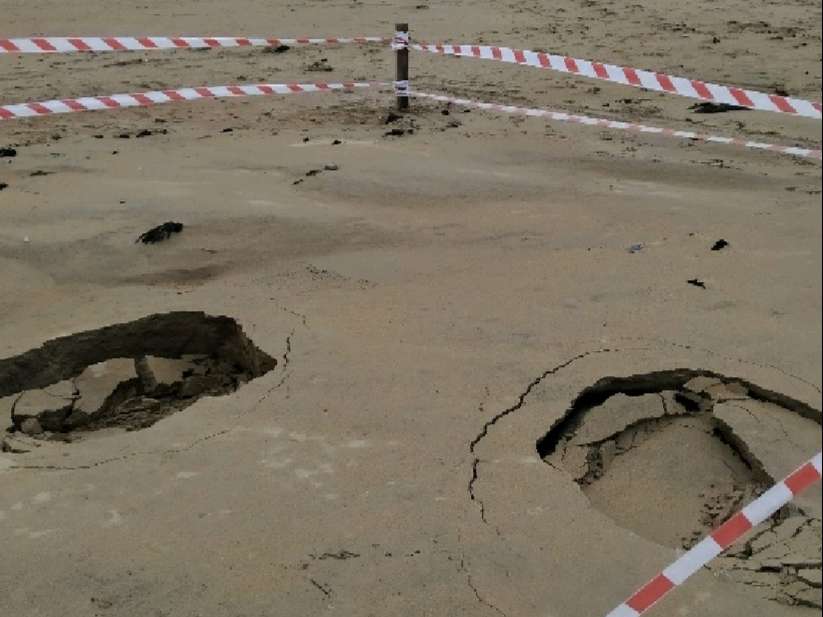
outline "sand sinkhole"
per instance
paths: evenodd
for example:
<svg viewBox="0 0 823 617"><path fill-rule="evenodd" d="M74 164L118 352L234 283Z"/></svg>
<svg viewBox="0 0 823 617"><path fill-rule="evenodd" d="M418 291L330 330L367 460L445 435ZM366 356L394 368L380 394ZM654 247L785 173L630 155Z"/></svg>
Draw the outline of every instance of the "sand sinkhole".
<svg viewBox="0 0 823 617"><path fill-rule="evenodd" d="M595 507L621 526L657 543L679 549L689 547L821 448L820 412L782 394L767 391L749 382L702 371L676 370L622 378L604 378L580 394L562 420L537 442L538 452L547 463L568 473ZM764 598L796 606L821 607L821 522L820 485L785 508L709 567L713 570L744 585Z"/></svg>
<svg viewBox="0 0 823 617"><path fill-rule="evenodd" d="M255 346L235 320L225 316L209 316L201 312L172 312L152 315L137 320L50 340L40 347L11 358L0 359L0 415L8 420L6 436L0 440L3 450L9 452L26 451L16 438L23 435L30 439L72 441L89 432L104 428L143 429L171 414L186 408L203 396L218 396L233 392L243 384L272 370L278 362Z"/></svg>

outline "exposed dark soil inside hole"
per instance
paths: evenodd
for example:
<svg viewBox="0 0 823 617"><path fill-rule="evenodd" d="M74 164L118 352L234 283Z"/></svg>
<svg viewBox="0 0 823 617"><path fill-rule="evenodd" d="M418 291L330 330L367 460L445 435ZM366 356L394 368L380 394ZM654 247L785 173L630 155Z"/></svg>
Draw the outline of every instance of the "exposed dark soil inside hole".
<svg viewBox="0 0 823 617"><path fill-rule="evenodd" d="M821 449L820 412L798 401L747 382L701 371L675 370L623 378L605 378L582 392L564 417L536 443L540 456L555 468L566 470L594 506L617 524L657 543L681 549L689 548L783 476ZM755 532L747 542L732 549L709 567L767 599L791 605L821 607L821 510L819 485L790 504Z"/></svg>
<svg viewBox="0 0 823 617"><path fill-rule="evenodd" d="M21 434L34 439L72 441L83 433L105 428L142 429L173 413L188 407L201 397L225 395L236 390L243 384L272 370L277 361L257 348L233 319L223 316L215 317L199 312L174 312L148 316L139 320L54 339L35 349L14 357L0 360L0 417L8 418L7 437L0 440L3 451L14 452L25 451L12 440Z"/></svg>

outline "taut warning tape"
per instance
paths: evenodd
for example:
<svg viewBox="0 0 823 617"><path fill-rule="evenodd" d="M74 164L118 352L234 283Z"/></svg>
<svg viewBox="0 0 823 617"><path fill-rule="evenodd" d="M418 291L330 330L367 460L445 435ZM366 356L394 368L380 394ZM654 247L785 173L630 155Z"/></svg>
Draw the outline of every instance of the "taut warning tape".
<svg viewBox="0 0 823 617"><path fill-rule="evenodd" d="M345 91L371 87L377 85L369 82L342 82L334 83L316 82L311 83L263 84L212 86L174 89L127 94L117 94L106 96L71 98L0 106L0 121L18 118L27 118L54 114L133 107L146 107L164 103L213 98L256 96L318 92Z"/></svg>
<svg viewBox="0 0 823 617"><path fill-rule="evenodd" d="M702 100L741 106L753 109L791 114L810 118L821 119L821 104L817 102L755 91L731 86L726 86L634 68L626 67L547 53L501 47L468 45L424 44L411 44L411 49L433 53L493 60L546 69L588 77Z"/></svg>
<svg viewBox="0 0 823 617"><path fill-rule="evenodd" d="M802 491L821 479L821 453L818 454L732 517L641 588L624 603L609 613L606 617L637 617L650 608L675 587L680 585L704 566L757 525L765 521Z"/></svg>
<svg viewBox="0 0 823 617"><path fill-rule="evenodd" d="M697 132L655 127L646 125L555 111L476 101L444 95L412 91L410 95L424 98L492 111L544 118L551 120L640 133L661 135L669 137L723 144L729 144L763 150L767 150L795 156L821 160L823 156L822 150L790 146L785 146L701 133Z"/></svg>
<svg viewBox="0 0 823 617"><path fill-rule="evenodd" d="M231 47L276 47L282 45L314 45L361 44L375 43L388 44L393 39L385 37L369 37L283 38L211 37L180 37L143 36L139 37L52 37L0 38L0 53L61 53L84 52L139 51L175 49L193 49Z"/></svg>

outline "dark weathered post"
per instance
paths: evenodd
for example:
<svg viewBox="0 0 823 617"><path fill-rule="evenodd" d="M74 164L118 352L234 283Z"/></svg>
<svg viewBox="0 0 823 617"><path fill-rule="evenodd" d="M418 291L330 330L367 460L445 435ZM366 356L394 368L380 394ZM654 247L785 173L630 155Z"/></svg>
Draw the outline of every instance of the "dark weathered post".
<svg viewBox="0 0 823 617"><path fill-rule="evenodd" d="M399 44L400 40L396 40L396 81L398 85L405 84L406 88L397 87L397 104L398 110L405 110L409 109L408 83L409 79L409 51L408 46ZM408 40L409 25L406 23L398 23L395 27L397 33L404 33Z"/></svg>

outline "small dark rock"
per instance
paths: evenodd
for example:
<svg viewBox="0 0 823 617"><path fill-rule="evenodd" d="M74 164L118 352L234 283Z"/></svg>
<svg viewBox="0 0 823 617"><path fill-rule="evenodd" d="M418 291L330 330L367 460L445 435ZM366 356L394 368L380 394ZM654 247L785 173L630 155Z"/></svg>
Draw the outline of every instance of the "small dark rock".
<svg viewBox="0 0 823 617"><path fill-rule="evenodd" d="M340 145L343 143L342 141L338 139L334 139L332 142L332 145Z"/></svg>
<svg viewBox="0 0 823 617"><path fill-rule="evenodd" d="M402 119L403 116L399 114L393 112L389 112L384 120L384 124L389 124L397 121L401 119Z"/></svg>
<svg viewBox="0 0 823 617"><path fill-rule="evenodd" d="M306 69L307 71L314 72L332 72L334 69L328 62L325 58L310 64Z"/></svg>
<svg viewBox="0 0 823 617"><path fill-rule="evenodd" d="M712 251L719 251L729 246L729 242L724 239L721 238L714 243L711 248Z"/></svg>
<svg viewBox="0 0 823 617"><path fill-rule="evenodd" d="M329 171L335 171L339 170L339 166L336 164L328 164L324 165L324 170Z"/></svg>
<svg viewBox="0 0 823 617"><path fill-rule="evenodd" d="M686 282L689 284L703 289L707 289L705 284L702 280L695 278L694 279L690 279Z"/></svg>
<svg viewBox="0 0 823 617"><path fill-rule="evenodd" d="M748 111L749 108L725 103L718 103L705 101L703 102L697 103L689 107L694 113L707 114L721 113L733 111Z"/></svg>
<svg viewBox="0 0 823 617"><path fill-rule="evenodd" d="M36 171L29 173L30 177L38 177L50 175L54 173L55 172L49 172L41 170L36 170Z"/></svg>
<svg viewBox="0 0 823 617"><path fill-rule="evenodd" d="M301 178L296 180L291 184L296 185L303 183L304 180Z"/></svg>
<svg viewBox="0 0 823 617"><path fill-rule="evenodd" d="M786 89L780 88L779 87L774 89L774 93L779 96L786 97L790 96L789 95L788 91L784 90Z"/></svg>
<svg viewBox="0 0 823 617"><path fill-rule="evenodd" d="M4 189L8 188L9 185L8 184L4 182L0 182L0 191L4 190Z"/></svg>
<svg viewBox="0 0 823 617"><path fill-rule="evenodd" d="M132 136L128 133L120 133L122 134L118 134L116 137L120 139L130 139L131 137Z"/></svg>
<svg viewBox="0 0 823 617"><path fill-rule="evenodd" d="M335 553L327 552L315 557L319 560L333 559L336 560L346 560L360 557L360 554L350 551L346 550L342 550Z"/></svg>
<svg viewBox="0 0 823 617"><path fill-rule="evenodd" d="M179 233L183 230L184 224L177 222L166 222L145 232L139 236L135 242L141 242L146 244L159 242L169 238L174 233Z"/></svg>
<svg viewBox="0 0 823 617"><path fill-rule="evenodd" d="M0 147L0 158L12 158L17 156L17 152L14 148L6 147Z"/></svg>
<svg viewBox="0 0 823 617"><path fill-rule="evenodd" d="M292 49L286 45L279 45L275 47L269 47L264 50L267 53L284 53Z"/></svg>
<svg viewBox="0 0 823 617"><path fill-rule="evenodd" d="M321 173L323 171L319 169L313 169L308 171L305 175L308 177L312 177L317 175Z"/></svg>
<svg viewBox="0 0 823 617"><path fill-rule="evenodd" d="M220 132L225 133L229 133L233 132L234 129L232 128L225 128Z"/></svg>
<svg viewBox="0 0 823 617"><path fill-rule="evenodd" d="M162 134L164 135L168 133L168 129L162 129L153 131L148 129L144 129L138 132L135 136L136 138L140 138L149 136L157 134Z"/></svg>
<svg viewBox="0 0 823 617"><path fill-rule="evenodd" d="M399 128L393 128L385 133L384 136L402 136L406 134L406 130Z"/></svg>

